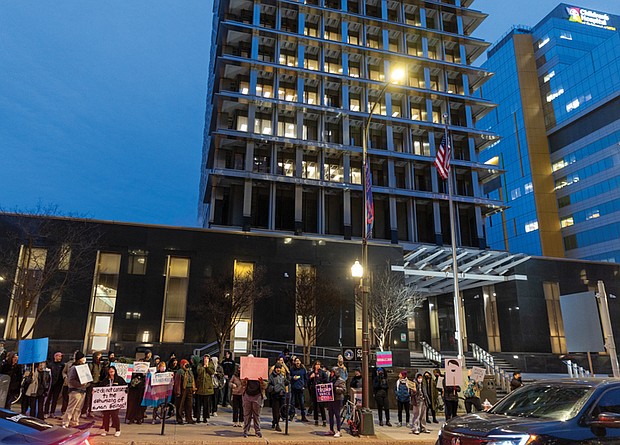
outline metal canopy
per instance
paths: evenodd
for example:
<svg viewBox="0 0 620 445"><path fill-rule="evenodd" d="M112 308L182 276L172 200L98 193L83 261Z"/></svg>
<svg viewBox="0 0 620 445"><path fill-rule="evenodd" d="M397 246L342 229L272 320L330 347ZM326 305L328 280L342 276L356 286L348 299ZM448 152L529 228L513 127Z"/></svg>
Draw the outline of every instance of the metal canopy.
<svg viewBox="0 0 620 445"><path fill-rule="evenodd" d="M404 255L404 266L395 265L391 267L392 271L405 273L406 284L414 287L420 292L429 296L454 292L451 255L452 249L448 246L422 245ZM459 285L460 291L513 280L527 280L527 275L506 275L507 272L517 265L530 259L530 256L500 251L483 250L471 248L457 248L457 254Z"/></svg>

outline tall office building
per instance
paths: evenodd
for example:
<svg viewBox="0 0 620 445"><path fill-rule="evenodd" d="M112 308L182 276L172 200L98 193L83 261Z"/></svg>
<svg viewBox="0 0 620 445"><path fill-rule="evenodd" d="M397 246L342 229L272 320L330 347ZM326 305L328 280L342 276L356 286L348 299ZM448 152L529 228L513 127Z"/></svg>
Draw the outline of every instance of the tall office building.
<svg viewBox="0 0 620 445"><path fill-rule="evenodd" d="M488 241L492 248L540 255L620 262L620 45L620 17L566 4L560 4L533 28L515 27L488 51L488 60L483 66L496 74L479 90L483 97L499 104L498 108L478 121L478 128L498 133L502 139L481 154L481 159L497 164L506 169L499 189L486 195L504 201L510 208L486 220Z"/></svg>
<svg viewBox="0 0 620 445"><path fill-rule="evenodd" d="M489 78L487 70L470 65L489 45L470 35L487 15L470 8L471 0L422 1L413 0L215 0L199 210L203 227L276 233L305 234L351 239L361 236L363 223L362 166L362 137L372 104L378 102L369 130L368 149L375 217L373 238L406 246L415 243L449 244L450 237L446 186L433 167L434 156L444 131L442 115L448 112L455 159L458 241L462 246L485 247L484 216L502 206L499 201L483 197L481 184L494 175L478 159L478 152L496 139L492 132L474 128L477 120L494 107L490 101L474 97L474 91ZM406 70L405 83L389 86L383 96L379 97L395 66Z"/></svg>

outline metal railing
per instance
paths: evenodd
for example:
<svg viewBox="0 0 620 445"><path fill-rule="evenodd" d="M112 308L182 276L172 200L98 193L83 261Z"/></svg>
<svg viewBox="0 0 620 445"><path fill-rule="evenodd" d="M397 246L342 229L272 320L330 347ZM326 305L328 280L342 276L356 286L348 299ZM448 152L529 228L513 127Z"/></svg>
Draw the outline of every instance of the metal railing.
<svg viewBox="0 0 620 445"><path fill-rule="evenodd" d="M420 344L422 345L423 350L423 354L426 359L432 361L436 363L442 363L442 357L441 353L436 350L425 342L421 342Z"/></svg>
<svg viewBox="0 0 620 445"><path fill-rule="evenodd" d="M263 357L276 355L281 353L284 349L288 349L290 354L298 356L303 359L303 345L299 345L294 343L273 341L267 340L257 339L252 341L252 353L257 357ZM336 360L338 355L342 353L342 349L338 348L330 347L310 346L310 359L331 359Z"/></svg>
<svg viewBox="0 0 620 445"><path fill-rule="evenodd" d="M201 356L205 354L214 355L215 353L219 353L219 345L217 341L214 341L200 348L193 349L193 354L197 356ZM230 350L230 341L226 341L224 350Z"/></svg>
<svg viewBox="0 0 620 445"><path fill-rule="evenodd" d="M472 343L471 345L473 357L479 362L484 365L486 369L486 373L495 376L496 386L506 392L510 392L510 383L512 379L510 374L495 364L494 357L488 352L477 345Z"/></svg>
<svg viewBox="0 0 620 445"><path fill-rule="evenodd" d="M563 362L567 367L568 374L570 378L584 378L591 377L591 373L587 370L576 363L569 360L563 360Z"/></svg>

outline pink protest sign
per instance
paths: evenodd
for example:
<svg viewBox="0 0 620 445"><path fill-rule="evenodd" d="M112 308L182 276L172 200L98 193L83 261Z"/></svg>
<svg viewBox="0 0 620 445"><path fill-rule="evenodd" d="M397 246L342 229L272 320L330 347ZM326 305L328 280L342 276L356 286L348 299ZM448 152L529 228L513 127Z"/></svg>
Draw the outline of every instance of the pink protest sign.
<svg viewBox="0 0 620 445"><path fill-rule="evenodd" d="M376 357L377 367L391 367L392 365L392 352L390 351L377 351L376 353Z"/></svg>
<svg viewBox="0 0 620 445"><path fill-rule="evenodd" d="M267 358L247 357L241 357L240 362L240 375L241 379L247 378L250 380L258 380L259 377L266 380L268 377L268 368L269 366Z"/></svg>
<svg viewBox="0 0 620 445"><path fill-rule="evenodd" d="M327 383L325 384L317 384L316 388L317 402L327 402L334 401L333 383Z"/></svg>

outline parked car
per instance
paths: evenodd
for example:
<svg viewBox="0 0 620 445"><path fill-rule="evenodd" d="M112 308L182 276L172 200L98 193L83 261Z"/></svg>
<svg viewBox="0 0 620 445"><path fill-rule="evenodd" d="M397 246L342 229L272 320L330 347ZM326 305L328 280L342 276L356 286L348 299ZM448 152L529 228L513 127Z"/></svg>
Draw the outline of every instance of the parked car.
<svg viewBox="0 0 620 445"><path fill-rule="evenodd" d="M16 445L20 444L39 445L88 445L89 432L76 429L66 429L59 426L54 426L49 424L42 420L20 414L4 409L0 409L0 444L7 444Z"/></svg>
<svg viewBox="0 0 620 445"><path fill-rule="evenodd" d="M454 418L447 422L439 432L437 445L515 445L620 444L620 379L583 379L579 380L557 380L540 382L526 385L507 395L487 412L481 412Z"/></svg>

